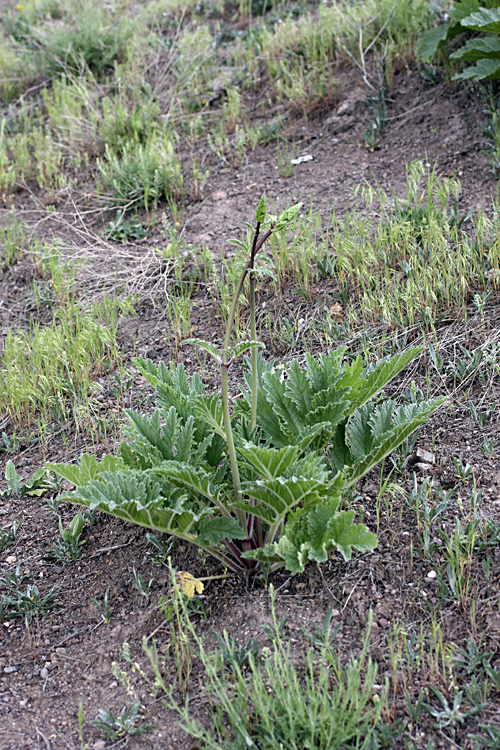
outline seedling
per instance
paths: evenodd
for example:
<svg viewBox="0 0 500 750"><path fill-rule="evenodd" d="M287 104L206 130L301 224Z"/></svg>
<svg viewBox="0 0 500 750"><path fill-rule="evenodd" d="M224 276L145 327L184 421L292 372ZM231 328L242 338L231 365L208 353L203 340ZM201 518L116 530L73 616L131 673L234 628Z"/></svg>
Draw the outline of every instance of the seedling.
<svg viewBox="0 0 500 750"><path fill-rule="evenodd" d="M129 575L133 583L139 592L143 597L147 599L151 595L151 591L154 580L152 577L147 584L146 581L142 575L137 571L136 566L134 561L133 568Z"/></svg>
<svg viewBox="0 0 500 750"><path fill-rule="evenodd" d="M476 705L466 710L462 710L463 696L463 691L458 691L454 696L452 705L445 696L436 686L432 685L430 687L440 702L441 706L437 708L425 703L423 705L430 715L436 719L435 729L441 729L448 727L454 727L458 724L462 724L468 716L473 716L480 712L484 707L484 705Z"/></svg>
<svg viewBox="0 0 500 750"><path fill-rule="evenodd" d="M496 406L496 402L492 407L485 410L481 410L477 409L473 401L469 401L469 406L472 416L479 426L484 427L491 418L494 412Z"/></svg>
<svg viewBox="0 0 500 750"><path fill-rule="evenodd" d="M85 520L82 514L78 513L72 520L68 528L64 528L61 518L59 516L59 530L61 539L51 546L51 550L57 560L63 562L80 560L82 556L82 548L85 541L81 539L82 532L85 526Z"/></svg>
<svg viewBox="0 0 500 750"><path fill-rule="evenodd" d="M96 727L103 730L109 740L117 740L128 736L132 736L145 733L154 729L154 725L148 724L141 725L143 718L140 714L140 704L134 701L129 707L124 706L119 714L115 715L112 711L99 710L97 719L92 722Z"/></svg>
<svg viewBox="0 0 500 750"><path fill-rule="evenodd" d="M460 457L453 457L454 476L465 482L469 481L474 475L474 471L472 466Z"/></svg>
<svg viewBox="0 0 500 750"><path fill-rule="evenodd" d="M159 566L166 563L168 556L172 553L175 548L177 541L176 537L170 537L166 534L162 534L160 538L155 534L149 532L146 535L147 541L152 545L153 549L146 552L146 558L155 565Z"/></svg>
<svg viewBox="0 0 500 750"><path fill-rule="evenodd" d="M466 648L459 649L454 659L454 662L461 675L479 675L487 670L490 666L490 662L493 652L484 652L479 649L472 637L469 637L466 642Z"/></svg>
<svg viewBox="0 0 500 750"><path fill-rule="evenodd" d="M484 434L481 447L481 451L486 458L491 459L495 452L495 442L494 438L490 439Z"/></svg>
<svg viewBox="0 0 500 750"><path fill-rule="evenodd" d="M252 637L245 646L241 646L236 639L230 638L225 630L223 635L216 633L214 634L221 651L222 658L225 666L234 671L235 669L244 670L250 666L251 660L256 664L259 660L259 643Z"/></svg>
<svg viewBox="0 0 500 750"><path fill-rule="evenodd" d="M276 620L266 625L261 625L262 630L266 633L266 640L272 643L276 642L277 643L282 641L289 633L287 626L287 621L285 616L282 616L279 621Z"/></svg>
<svg viewBox="0 0 500 750"><path fill-rule="evenodd" d="M96 598L92 598L92 602L96 605L101 615L102 620L105 624L109 624L111 620L111 610L109 606L109 587L105 592L102 602L99 602Z"/></svg>
<svg viewBox="0 0 500 750"><path fill-rule="evenodd" d="M55 606L56 594L56 587L52 588L47 595L43 596L35 584L29 584L23 591L15 588L11 588L9 594L0 596L0 610L4 618L25 618L29 623L37 614L47 615L48 611Z"/></svg>
<svg viewBox="0 0 500 750"><path fill-rule="evenodd" d="M487 734L477 735L469 735L469 739L476 741L476 748L481 748L481 750L500 750L500 729L497 724L490 723L486 725L480 725L479 730Z"/></svg>
<svg viewBox="0 0 500 750"><path fill-rule="evenodd" d="M332 628L331 626L331 622L333 614L332 609L329 609L322 622L321 626L314 626L312 632L306 630L305 633L308 639L313 646L319 649L327 648L332 650L336 637L340 630L343 623L341 622Z"/></svg>
<svg viewBox="0 0 500 750"><path fill-rule="evenodd" d="M14 545L17 535L22 524L22 520L21 522L13 522L9 528L0 528L0 552L4 550L9 547Z"/></svg>

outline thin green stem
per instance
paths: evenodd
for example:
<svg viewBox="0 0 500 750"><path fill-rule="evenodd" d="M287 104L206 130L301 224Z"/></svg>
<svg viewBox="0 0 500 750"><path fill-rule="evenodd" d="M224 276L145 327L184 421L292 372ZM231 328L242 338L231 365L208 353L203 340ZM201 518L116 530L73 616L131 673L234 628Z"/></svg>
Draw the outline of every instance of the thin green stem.
<svg viewBox="0 0 500 750"><path fill-rule="evenodd" d="M228 377L229 364L227 351L225 350L222 355L221 372L223 414L228 452L230 460L235 498L235 502L241 502L242 498L241 493L241 486L239 470L231 423L231 418L229 408ZM236 514L241 527L247 534L247 517L246 512L240 509L236 509Z"/></svg>

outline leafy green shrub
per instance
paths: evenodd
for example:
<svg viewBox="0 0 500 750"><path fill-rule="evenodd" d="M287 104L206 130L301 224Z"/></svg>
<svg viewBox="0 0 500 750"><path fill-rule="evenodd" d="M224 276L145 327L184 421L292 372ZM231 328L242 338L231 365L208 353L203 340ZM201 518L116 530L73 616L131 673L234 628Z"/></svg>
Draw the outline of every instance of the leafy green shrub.
<svg viewBox="0 0 500 750"><path fill-rule="evenodd" d="M292 574L303 570L308 560L325 561L332 550L349 560L353 550L372 550L377 538L363 525L354 523L354 510L346 508L346 496L357 481L399 445L442 403L442 399L397 407L393 399L373 399L422 349L412 349L365 369L360 356L347 363L345 347L324 354L317 360L306 354L305 367L296 359L283 368L257 355L255 312L255 257L271 234L282 232L297 216L300 204L276 217L267 217L263 198L256 213L256 224L248 260L236 288L229 316L222 351L210 342L193 340L217 360L221 374L221 395L207 393L198 375L188 378L183 366L171 367L136 358L136 367L156 390L158 407L150 417L129 410L129 423L119 456L105 456L99 463L94 456L83 456L80 465L49 464L49 468L75 485L77 491L64 493L62 498L183 539L200 547L237 573L286 567ZM252 340L230 345L238 300L248 276ZM239 396L231 397L232 415L229 406L228 370L247 349L252 349Z"/></svg>
<svg viewBox="0 0 500 750"><path fill-rule="evenodd" d="M425 62L430 62L437 52L448 41L460 34L482 32L487 36L475 36L467 40L460 47L450 54L450 59L475 63L454 76L454 80L490 80L500 78L500 8L497 0L486 0L480 4L477 0L460 0L450 12L450 21L428 31L420 40L416 50L419 57Z"/></svg>
<svg viewBox="0 0 500 750"><path fill-rule="evenodd" d="M128 209L141 202L148 211L151 203L155 205L161 199L174 199L181 194L183 180L180 164L176 156L172 139L168 136L153 136L144 146L136 142L125 144L120 157L106 146L106 161L98 160L98 166L104 178L104 184L111 189L116 203Z"/></svg>

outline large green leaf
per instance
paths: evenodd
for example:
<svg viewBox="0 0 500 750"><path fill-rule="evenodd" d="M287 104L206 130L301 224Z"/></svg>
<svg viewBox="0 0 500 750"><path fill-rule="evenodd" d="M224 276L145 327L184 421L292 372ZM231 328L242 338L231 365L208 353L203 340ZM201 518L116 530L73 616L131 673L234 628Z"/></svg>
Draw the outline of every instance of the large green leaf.
<svg viewBox="0 0 500 750"><path fill-rule="evenodd" d="M500 38L496 37L486 37L484 38L475 38L469 40L457 50L450 55L451 58L469 61L477 61L486 58L500 59Z"/></svg>
<svg viewBox="0 0 500 750"><path fill-rule="evenodd" d="M303 571L305 566L309 561L324 562L332 551L338 551L346 560L350 559L353 550L370 551L374 549L378 539L363 525L353 523L354 511L337 511L339 500L334 500L308 510L301 509L291 516L277 542L265 546L264 548L244 553L243 557L273 564L281 563L293 574Z"/></svg>
<svg viewBox="0 0 500 750"><path fill-rule="evenodd" d="M419 427L428 421L430 414L434 411L444 402L445 398L437 398L420 405L412 404L400 407L393 412L391 430L375 440L372 433L372 443L370 444L369 436L365 436L365 441L369 448L369 452L363 457L359 455L359 460L355 460L352 466L343 473L347 486L352 486L371 469L391 453ZM368 432L371 425L368 421Z"/></svg>
<svg viewBox="0 0 500 750"><path fill-rule="evenodd" d="M269 448L264 446L257 446L251 443L247 443L238 447L238 453L242 456L247 467L251 467L256 472L258 476L264 479L273 479L279 476L283 476L288 468L295 463L301 454L301 450L296 446L290 446L280 449Z"/></svg>
<svg viewBox="0 0 500 750"><path fill-rule="evenodd" d="M206 421L209 426L220 436L225 440L226 438L224 423L222 403L219 395L215 394L209 395L203 394L193 399L193 406L201 418Z"/></svg>
<svg viewBox="0 0 500 750"><path fill-rule="evenodd" d="M452 80L492 80L500 78L500 60L488 59L482 59L476 63L476 65L465 68L461 73L454 76Z"/></svg>
<svg viewBox="0 0 500 750"><path fill-rule="evenodd" d="M461 26L466 27L464 30L470 30L479 31L500 33L500 8L479 8L479 10L467 16L461 20Z"/></svg>
<svg viewBox="0 0 500 750"><path fill-rule="evenodd" d="M280 378L279 374L275 372L268 372L263 375L263 386L267 399L270 404L272 409L280 418L284 429L292 443L300 436L301 429L306 425L303 419L295 404L290 398L287 393L286 382Z"/></svg>
<svg viewBox="0 0 500 750"><path fill-rule="evenodd" d="M450 30L453 26L457 27L459 24L453 24L449 22L430 29L424 33L418 42L415 49L417 57L418 57L425 62L431 62L440 47L449 37Z"/></svg>
<svg viewBox="0 0 500 750"><path fill-rule="evenodd" d="M246 538L246 534L235 518L219 517L209 518L205 517L200 521L199 528L199 535L197 541L198 545L209 546L214 546L224 540L230 541L236 539L242 540Z"/></svg>
<svg viewBox="0 0 500 750"><path fill-rule="evenodd" d="M220 489L213 481L213 474L208 473L200 467L194 467L187 463L183 463L175 461L164 462L162 465L152 468L151 473L155 476L161 476L167 478L170 483L176 487L187 492L198 500L203 498L213 504L217 503Z"/></svg>
<svg viewBox="0 0 500 750"><path fill-rule="evenodd" d="M122 458L109 455L104 455L100 461L93 455L87 454L82 454L79 465L59 463L47 463L46 468L78 487L84 486L103 472L113 472L125 469Z"/></svg>
<svg viewBox="0 0 500 750"><path fill-rule="evenodd" d="M423 351L424 347L415 347L407 350L390 358L384 359L371 368L364 378L359 380L356 390L352 392L350 399L351 403L350 412L352 414L356 408L363 406L367 401L375 396L409 364L414 359Z"/></svg>

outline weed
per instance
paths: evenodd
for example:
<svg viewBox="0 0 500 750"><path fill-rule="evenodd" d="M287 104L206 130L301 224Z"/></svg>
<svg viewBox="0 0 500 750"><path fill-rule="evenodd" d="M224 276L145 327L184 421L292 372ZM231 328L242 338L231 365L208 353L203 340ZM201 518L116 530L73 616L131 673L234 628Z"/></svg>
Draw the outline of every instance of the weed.
<svg viewBox="0 0 500 750"><path fill-rule="evenodd" d="M109 317L105 326L98 319L103 317L99 309L84 312L80 306L72 301L68 306L56 308L53 322L44 329L35 323L30 333L21 330L15 333L8 331L3 353L0 358L0 407L18 422L31 424L36 421L41 431L43 425L48 426L58 413L64 419L70 405L83 401L88 402L91 378L99 373L107 370L118 357L116 341L116 322L113 318L116 310Z"/></svg>
<svg viewBox="0 0 500 750"><path fill-rule="evenodd" d="M103 233L107 239L112 239L118 242L124 243L133 240L137 240L144 239L148 234L148 230L144 225L133 218L126 220L123 217L123 212L117 212L115 220L108 223Z"/></svg>
<svg viewBox="0 0 500 750"><path fill-rule="evenodd" d="M314 626L313 631L304 631L309 641L315 648L320 649L327 648L333 651L333 646L336 638L342 626L342 622L331 628L331 622L333 614L331 608L326 614L322 622L321 626Z"/></svg>
<svg viewBox="0 0 500 750"><path fill-rule="evenodd" d="M479 729L486 734L478 735L469 735L470 739L475 741L476 750L500 750L500 729L497 724L490 723L486 725L482 724Z"/></svg>
<svg viewBox="0 0 500 750"><path fill-rule="evenodd" d="M231 686L228 691L228 680L220 670L221 652L208 653L191 627L190 631L195 641L205 672L205 685L214 707L210 714L211 722L207 729L183 706L168 698L169 706L179 713L188 734L213 750L229 744L250 747L256 744L263 744L267 747L338 747L376 738L387 687L383 687L380 700L373 700L376 668L368 654L368 635L364 639L361 654L356 660L353 656L345 667L338 666L334 654L326 646L322 649L320 662L316 663L310 651L303 670L296 668L280 635L276 637L267 653L258 662L250 652L242 668L233 660ZM279 630L272 598L272 613L275 633Z"/></svg>
<svg viewBox="0 0 500 750"><path fill-rule="evenodd" d="M481 712L484 708L485 704L475 705L467 709L462 709L463 699L463 691L457 691L453 698L453 703L450 703L445 695L437 688L431 684L431 689L441 704L437 708L428 704L424 704L425 709L436 721L435 728L440 729L450 727L454 727L458 724L462 724L467 718Z"/></svg>
<svg viewBox="0 0 500 750"><path fill-rule="evenodd" d="M148 211L150 207L155 207L160 200L180 197L182 190L182 175L180 165L175 153L172 135L165 134L164 136L152 136L146 144L125 144L119 156L106 146L106 160L97 160L98 167L103 177L104 185L111 190L115 202L126 210L135 209L139 203Z"/></svg>
<svg viewBox="0 0 500 750"><path fill-rule="evenodd" d="M270 624L264 625L261 626L266 636L266 640L272 643L279 643L289 635L289 629L287 628L286 617L282 616L278 622L275 618Z"/></svg>
<svg viewBox="0 0 500 750"><path fill-rule="evenodd" d="M154 725L142 724L143 718L140 713L141 706L137 701L128 706L124 706L119 713L115 715L112 711L107 711L99 708L98 717L91 722L95 726L103 731L109 740L117 740L129 736L134 736L148 732L154 729Z"/></svg>
<svg viewBox="0 0 500 750"><path fill-rule="evenodd" d="M169 556L174 550L177 542L177 538L162 534L160 538L155 534L148 532L146 536L147 541L152 545L153 549L146 552L146 559L156 565L160 565L165 564Z"/></svg>
<svg viewBox="0 0 500 750"><path fill-rule="evenodd" d="M485 652L479 649L472 637L469 637L466 642L466 648L459 649L454 659L454 664L458 671L463 676L469 676L474 675L479 676L484 673L490 666L490 662L493 652Z"/></svg>
<svg viewBox="0 0 500 750"><path fill-rule="evenodd" d="M364 135L365 145L371 152L380 148L380 139L386 123L387 113L386 92L384 88L380 88L377 96L370 97L368 104L372 107L373 113L372 118L368 124L368 128Z"/></svg>
<svg viewBox="0 0 500 750"><path fill-rule="evenodd" d="M69 71L78 72L87 67L100 77L112 68L114 61L121 58L125 55L133 27L131 22L125 15L113 19L104 6L97 7L88 0L84 0L73 6L76 12L66 15L62 24L46 24L35 31L36 40L38 45L38 64L45 74L56 75Z"/></svg>
<svg viewBox="0 0 500 750"><path fill-rule="evenodd" d="M2 594L0 597L0 611L3 617L8 619L13 618L25 618L28 623L35 617L40 614L46 616L56 603L56 587L53 587L44 597L35 584L28 584L25 589L15 588L20 584L22 579L19 579L18 570L14 576L20 580L17 581L10 579L8 594ZM0 579L0 583L5 584L8 575L3 571Z"/></svg>
<svg viewBox="0 0 500 750"><path fill-rule="evenodd" d="M474 475L474 471L472 466L468 462L463 460L462 457L452 457L453 463L453 470L454 476L464 482L469 481Z"/></svg>
<svg viewBox="0 0 500 750"><path fill-rule="evenodd" d="M73 518L67 529L64 528L61 518L59 518L59 526L60 538L56 543L51 546L51 551L57 560L63 562L72 561L72 562L80 560L82 556L82 547L85 542L81 538L82 533L85 526L85 520L82 514L78 513Z"/></svg>
<svg viewBox="0 0 500 750"><path fill-rule="evenodd" d="M105 624L109 624L111 620L111 609L109 605L109 587L105 592L104 597L102 601L98 601L96 598L92 598L92 601L96 606L101 616L102 620Z"/></svg>
<svg viewBox="0 0 500 750"><path fill-rule="evenodd" d="M22 524L22 520L21 522L14 522L7 528L0 528L0 552L14 545L17 535Z"/></svg>
<svg viewBox="0 0 500 750"><path fill-rule="evenodd" d="M294 223L301 205L285 210L280 217L267 215L264 197L257 208L255 228L252 233L247 261L238 280L229 312L223 346L220 350L213 342L191 340L215 359L221 374L221 395L206 393L198 375L188 379L182 366L169 370L165 365L137 359L136 364L158 394L160 406L150 417L129 411L130 424L126 432L133 442L122 444L120 457L105 456L99 464L94 456L83 456L79 467L50 463L48 467L74 484L78 490L64 494L61 498L108 512L193 543L223 563L231 571L251 575L264 563L274 569L285 565L292 574L303 570L307 560L324 561L333 550L349 560L353 550L373 550L377 538L362 524L354 524L354 510L343 509L345 495L356 482L414 432L442 402L442 398L398 407L390 398L376 403L372 398L422 350L413 349L377 363L365 375L361 358L344 363L345 347L321 356L318 361L308 354L303 368L296 359L289 364L286 381L278 368L257 354L256 325L256 257L268 238ZM250 314L250 341L231 343L238 302L247 277ZM232 398L233 415L230 408L228 370L249 349L253 352L247 362L245 384L241 397ZM322 452L328 447L329 469ZM309 534L312 529L321 529L321 534Z"/></svg>
<svg viewBox="0 0 500 750"><path fill-rule="evenodd" d="M143 576L137 571L136 566L134 561L133 568L129 575L133 583L141 595L146 599L150 597L151 593L152 586L155 580L152 577L147 583Z"/></svg>
<svg viewBox="0 0 500 750"><path fill-rule="evenodd" d="M495 439L490 439L484 434L481 449L484 456L489 459L493 458L495 451L494 444L495 446Z"/></svg>
<svg viewBox="0 0 500 750"><path fill-rule="evenodd" d="M221 635L215 632L215 637L220 650L224 665L233 672L242 671L249 668L252 663L258 663L260 659L259 654L260 647L258 643L254 638L250 639L245 646L241 646L237 640L229 637L226 631Z"/></svg>
<svg viewBox="0 0 500 750"><path fill-rule="evenodd" d="M26 229L17 219L13 213L9 213L5 218L2 226L0 226L0 263L4 263L7 268L21 255L26 238ZM2 137L0 132L0 143Z"/></svg>
<svg viewBox="0 0 500 750"><path fill-rule="evenodd" d="M48 490L58 491L61 487L59 480L55 480L47 471L42 468L36 470L32 478L27 480L23 480L16 470L13 462L10 458L6 463L5 474L5 478L7 482L7 489L0 492L0 497L12 495L16 497L21 497L24 495L39 497Z"/></svg>

